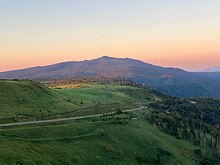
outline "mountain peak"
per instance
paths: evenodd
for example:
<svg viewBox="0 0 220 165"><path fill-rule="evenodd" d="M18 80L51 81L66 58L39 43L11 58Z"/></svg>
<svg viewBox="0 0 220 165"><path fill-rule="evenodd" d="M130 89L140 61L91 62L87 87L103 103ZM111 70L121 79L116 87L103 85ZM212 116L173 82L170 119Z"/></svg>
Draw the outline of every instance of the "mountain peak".
<svg viewBox="0 0 220 165"><path fill-rule="evenodd" d="M107 55L103 56L97 59L114 59L114 57L106 56Z"/></svg>

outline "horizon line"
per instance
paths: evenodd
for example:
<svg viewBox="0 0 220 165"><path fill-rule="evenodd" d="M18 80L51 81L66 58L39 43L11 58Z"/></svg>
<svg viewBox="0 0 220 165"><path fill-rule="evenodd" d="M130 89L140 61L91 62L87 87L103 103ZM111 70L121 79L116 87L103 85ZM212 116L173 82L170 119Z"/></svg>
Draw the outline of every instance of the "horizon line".
<svg viewBox="0 0 220 165"><path fill-rule="evenodd" d="M189 70L184 68L171 66L164 66L151 63L144 61L146 60L135 59L137 58L121 57L116 57L107 55L103 55L101 56L96 57L98 58L94 58L79 60L74 60L60 61L60 62L58 61L54 63L51 63L39 65L35 65L23 67L20 67L13 69L0 70L0 73L15 71L28 69L33 68L41 67L45 67L59 64L73 62L81 62L95 60L102 58L107 58L122 59L126 59L137 60L143 62L147 64L151 64L152 65L161 67L166 68L170 68L179 69L183 70L187 72L208 72L204 70L206 70L210 69L210 68L209 66L209 68L205 68L200 70ZM211 68L212 68L218 67L220 66L212 66Z"/></svg>

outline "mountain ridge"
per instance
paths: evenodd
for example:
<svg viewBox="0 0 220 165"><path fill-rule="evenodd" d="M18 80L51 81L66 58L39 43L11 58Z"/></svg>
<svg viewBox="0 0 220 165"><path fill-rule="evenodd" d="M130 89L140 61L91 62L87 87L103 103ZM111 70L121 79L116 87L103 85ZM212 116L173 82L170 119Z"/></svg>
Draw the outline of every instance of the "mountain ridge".
<svg viewBox="0 0 220 165"><path fill-rule="evenodd" d="M107 56L103 56L101 57L96 59L79 61L71 61L58 63L44 66L38 66L27 68L17 70L13 70L4 72L0 72L0 77L7 78L31 78L33 77L25 76L27 77L19 75L20 72L33 71L32 75L36 73L39 73L39 71L45 71L45 69L50 69L47 71L52 71L66 69L70 67L76 67L73 65L81 65L79 64L88 65L94 65L107 62L113 62L109 64L111 65L115 65L112 63L117 63L135 66L131 64L133 64L140 65L146 67L153 67L159 69L170 69L168 70L176 69L178 70L186 73L187 72L183 70L178 68L167 67L163 67L144 62L139 60L135 60L130 58L116 58ZM18 75L13 75L13 73L14 73L18 74ZM75 74L74 76L76 76Z"/></svg>
<svg viewBox="0 0 220 165"><path fill-rule="evenodd" d="M132 81L150 86L164 93L173 96L190 98L188 97L215 97L220 98L220 86L217 84L220 84L220 76L218 73L192 72L188 72L182 69L177 68L165 67L150 64L142 61L129 58L117 58L106 56L104 56L99 58L90 60L78 61L71 61L54 64L46 66L41 66L5 72L0 72L0 78L5 79L29 79L41 81L47 80L66 79L77 77L90 76L97 76L111 78L117 78L119 77L131 80Z"/></svg>

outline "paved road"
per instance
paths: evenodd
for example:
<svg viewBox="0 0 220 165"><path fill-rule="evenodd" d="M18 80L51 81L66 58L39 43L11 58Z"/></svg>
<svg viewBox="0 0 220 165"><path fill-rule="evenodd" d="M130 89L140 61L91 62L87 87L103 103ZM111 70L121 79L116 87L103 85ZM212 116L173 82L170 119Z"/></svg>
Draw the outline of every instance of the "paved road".
<svg viewBox="0 0 220 165"><path fill-rule="evenodd" d="M27 125L33 124L48 123L63 121L73 120L82 119L97 117L104 116L102 115L108 114L108 115L116 113L117 112L108 112L110 113L100 114L90 115L84 116L72 117L66 118L54 119L44 120L36 121L22 122L12 123L0 124L0 127L14 126ZM145 109L143 108L147 108L143 106L142 107L133 109L126 110L122 110L122 112L130 112Z"/></svg>

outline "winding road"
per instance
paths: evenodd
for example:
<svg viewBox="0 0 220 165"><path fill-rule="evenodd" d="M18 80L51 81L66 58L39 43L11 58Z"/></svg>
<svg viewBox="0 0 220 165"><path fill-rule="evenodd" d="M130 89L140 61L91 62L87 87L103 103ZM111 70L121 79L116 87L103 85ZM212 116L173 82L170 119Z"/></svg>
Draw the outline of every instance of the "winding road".
<svg viewBox="0 0 220 165"><path fill-rule="evenodd" d="M34 121L24 122L10 123L0 124L0 127L17 126L24 125L38 124L45 123L49 123L63 121L73 120L84 119L96 117L100 117L106 115L108 115L116 113L117 112L110 112L108 113L102 114L98 114L83 116L74 117L64 118L54 119L44 120ZM121 111L123 112L130 112L144 109L147 107L145 106L140 106L142 107L132 109L124 110Z"/></svg>

